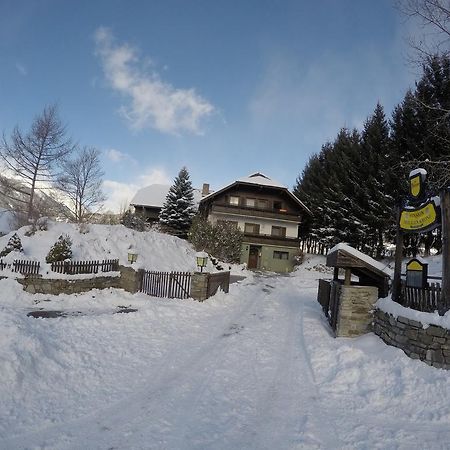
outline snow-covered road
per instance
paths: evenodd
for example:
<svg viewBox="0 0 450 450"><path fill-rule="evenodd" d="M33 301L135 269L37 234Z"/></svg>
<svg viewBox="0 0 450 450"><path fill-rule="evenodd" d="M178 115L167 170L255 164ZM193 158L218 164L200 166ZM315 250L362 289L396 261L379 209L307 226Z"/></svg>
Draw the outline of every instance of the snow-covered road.
<svg viewBox="0 0 450 450"><path fill-rule="evenodd" d="M3 333L0 360L3 368L1 386L0 449L72 448L81 449L372 449L450 448L450 373L407 359L400 350L388 347L372 334L356 339L334 339L315 299L319 273L303 270L292 276L255 277L233 286L230 295L220 294L203 304L189 301L172 301L131 295L118 291L103 291L81 296L38 297L40 307L79 311L85 315L55 319L31 319L24 312L33 308L35 298L21 292L10 282L0 282L0 291L19 297L16 301L7 301L0 311ZM118 305L137 307L138 313L112 314Z"/></svg>

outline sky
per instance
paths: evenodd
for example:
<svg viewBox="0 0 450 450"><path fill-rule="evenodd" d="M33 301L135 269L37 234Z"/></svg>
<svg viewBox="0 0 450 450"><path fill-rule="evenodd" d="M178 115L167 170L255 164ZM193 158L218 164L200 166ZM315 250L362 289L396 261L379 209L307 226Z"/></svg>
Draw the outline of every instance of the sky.
<svg viewBox="0 0 450 450"><path fill-rule="evenodd" d="M195 188L207 182L215 189L254 172L261 172L292 189L311 155L317 152L326 141L334 138L341 127L360 128L380 101L388 116L417 78L419 72L409 64L407 38L412 28L388 0L323 0L315 2L302 0L132 1L0 0L0 130L8 136L15 124L27 131L33 119L48 105L56 104L70 136L81 145L93 146L101 150L105 192L108 197L105 209L121 210L140 188L153 183L171 183L182 167L186 165Z"/></svg>

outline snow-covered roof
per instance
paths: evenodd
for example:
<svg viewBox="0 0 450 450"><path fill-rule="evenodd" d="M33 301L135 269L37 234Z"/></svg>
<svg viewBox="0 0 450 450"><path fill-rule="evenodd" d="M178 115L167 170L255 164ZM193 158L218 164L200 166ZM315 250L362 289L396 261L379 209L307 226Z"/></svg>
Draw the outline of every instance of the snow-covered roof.
<svg viewBox="0 0 450 450"><path fill-rule="evenodd" d="M238 179L237 181L242 183L257 184L255 185L270 186L280 188L286 188L287 187L278 182L270 179L270 178L265 175L261 173L257 172L246 177Z"/></svg>
<svg viewBox="0 0 450 450"><path fill-rule="evenodd" d="M140 205L149 206L162 207L165 200L170 187L169 185L159 184L152 184L141 189L137 192L130 203L133 205Z"/></svg>
<svg viewBox="0 0 450 450"><path fill-rule="evenodd" d="M329 250L328 255L329 255L339 250L342 250L359 259L389 276L392 276L392 271L384 264L378 261L345 243L339 243Z"/></svg>
<svg viewBox="0 0 450 450"><path fill-rule="evenodd" d="M202 198L201 201L204 201L214 197L233 186L239 184L250 184L258 186L272 187L283 190L300 206L310 214L311 212L295 195L291 193L287 187L276 181L272 180L267 176L259 172L257 172L245 177L237 180L217 190Z"/></svg>
<svg viewBox="0 0 450 450"><path fill-rule="evenodd" d="M162 184L153 184L139 190L135 195L130 203L131 205L135 205L153 207L162 207L165 201L167 195L171 186ZM197 204L201 201L201 190L197 189L194 189L194 203Z"/></svg>

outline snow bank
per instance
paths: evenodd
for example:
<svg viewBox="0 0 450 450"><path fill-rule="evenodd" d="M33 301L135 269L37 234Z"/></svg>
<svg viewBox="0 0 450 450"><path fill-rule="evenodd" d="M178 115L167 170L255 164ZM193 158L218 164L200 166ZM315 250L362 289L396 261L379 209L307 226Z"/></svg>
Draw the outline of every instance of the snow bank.
<svg viewBox="0 0 450 450"><path fill-rule="evenodd" d="M23 227L17 231L24 250L23 254L13 254L9 258L18 259L29 259L41 262L45 274L46 266L45 258L50 248L57 240L60 235L65 234L69 235L72 241L73 260L88 260L119 259L119 264L128 265L128 252L131 247L138 252L138 260L132 267L163 271L192 271L196 269L195 251L189 243L176 237L153 231L140 232L127 228L122 225L88 225L88 233L80 233L79 228L73 224L49 222L48 231L38 231L32 236L25 236L30 227ZM0 250L5 247L13 232L0 238ZM213 270L212 265L207 268Z"/></svg>

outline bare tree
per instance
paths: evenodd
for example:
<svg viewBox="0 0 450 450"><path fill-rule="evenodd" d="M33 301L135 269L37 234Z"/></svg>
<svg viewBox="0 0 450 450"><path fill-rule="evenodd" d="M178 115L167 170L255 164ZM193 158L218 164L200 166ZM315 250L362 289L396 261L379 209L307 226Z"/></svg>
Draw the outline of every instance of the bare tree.
<svg viewBox="0 0 450 450"><path fill-rule="evenodd" d="M421 60L436 54L446 55L450 55L450 4L449 0L397 0L396 4L399 10L408 17L417 20L419 26L422 30L422 34L411 38L410 43L413 49L417 51Z"/></svg>
<svg viewBox="0 0 450 450"><path fill-rule="evenodd" d="M70 153L73 148L70 140L66 138L66 128L62 124L58 116L57 107L53 105L44 108L43 112L34 119L29 132L24 133L16 125L8 141L4 133L0 145L0 156L8 170L12 172L12 177L20 181L20 184L3 177L0 181L5 192L22 194L23 212L29 220L36 216L35 193L39 183L52 181L55 176L54 170L61 159Z"/></svg>
<svg viewBox="0 0 450 450"><path fill-rule="evenodd" d="M103 173L100 162L100 151L92 147L85 147L77 151L75 158L64 160L62 164L62 172L57 181L57 187L69 198L71 205L69 208L73 219L77 222L82 222L88 215L93 213L92 208L101 206L105 199L105 197L101 189Z"/></svg>

